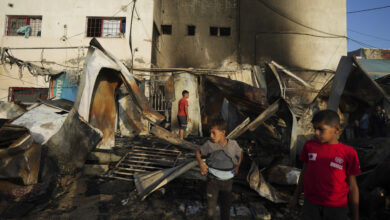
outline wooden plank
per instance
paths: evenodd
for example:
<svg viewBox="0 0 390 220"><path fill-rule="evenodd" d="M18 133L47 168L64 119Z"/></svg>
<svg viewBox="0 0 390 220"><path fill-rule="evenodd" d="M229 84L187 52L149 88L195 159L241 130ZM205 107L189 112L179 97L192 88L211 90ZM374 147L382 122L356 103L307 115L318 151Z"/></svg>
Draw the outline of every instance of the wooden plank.
<svg viewBox="0 0 390 220"><path fill-rule="evenodd" d="M177 137L173 134L167 130L155 124L151 130L151 133L157 137L158 138L166 141L172 144L183 148L189 150L195 150L199 148L200 146L193 143L189 142L185 140L182 140Z"/></svg>
<svg viewBox="0 0 390 220"><path fill-rule="evenodd" d="M121 180L133 182L134 180L134 178L127 178L115 176L111 176L108 178L112 178Z"/></svg>
<svg viewBox="0 0 390 220"><path fill-rule="evenodd" d="M249 116L248 118L247 118L239 125L232 131L227 135L228 140L229 139L233 139L231 138L233 137L238 133L247 125L249 124L250 120Z"/></svg>
<svg viewBox="0 0 390 220"><path fill-rule="evenodd" d="M248 130L253 131L262 123L277 112L279 108L279 100L277 100L264 111L254 120L249 124L246 126L242 128L233 135L230 136L230 139L235 139L244 133Z"/></svg>
<svg viewBox="0 0 390 220"><path fill-rule="evenodd" d="M283 71L285 73L296 80L301 84L306 87L314 90L315 88L311 85L305 81L301 78L296 75L288 70L284 67L280 65L274 61L271 61L271 65L272 64Z"/></svg>

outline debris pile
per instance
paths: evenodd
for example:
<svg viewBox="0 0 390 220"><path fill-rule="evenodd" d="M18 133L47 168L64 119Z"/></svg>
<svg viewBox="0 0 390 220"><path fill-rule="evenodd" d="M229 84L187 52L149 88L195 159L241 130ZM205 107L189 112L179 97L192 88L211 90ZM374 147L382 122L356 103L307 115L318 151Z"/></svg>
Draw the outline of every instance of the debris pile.
<svg viewBox="0 0 390 220"><path fill-rule="evenodd" d="M97 199L105 211L136 217L142 215L135 210L150 203L165 212L158 215L168 217L173 215L198 220L205 208L205 197L184 192L185 188L196 192L205 178L200 174L194 151L205 142L209 132L208 123L214 117L223 117L228 125L228 139L237 139L245 153L244 161L236 178L234 188L235 201L231 211L234 218L271 219L298 219L298 213L288 212L286 206L299 179L301 165L296 159L304 142L312 137L311 118L316 111L327 108L337 111L342 119L343 134L339 138L357 149L363 172L358 178L361 189L362 204L372 204L361 207L366 216L378 218L390 215L389 167L390 157L388 120L384 121L386 130L379 138L375 132L366 137L361 137L356 132L356 123L365 114L374 114L374 108L381 105L386 117L390 114L387 75L375 79L364 69L368 62L349 57L343 57L333 79L324 83L323 88L319 91L312 85L273 60L262 68L255 66L249 71L235 72L235 78L240 75L251 80L231 80L229 73L216 71L176 70L160 73L154 73L147 79L137 76L93 38L90 44L85 67L77 86L72 86L72 90L77 91L76 95L63 96L47 100L42 100L26 109L14 103L0 103L0 208L1 217L21 217L31 211L30 216L39 218L38 211L47 210L40 217L54 214L53 204L62 204L73 193ZM183 89L188 89L193 96L190 100L190 110L191 120L188 127L186 140L182 140L175 134L178 97ZM318 94L304 103L297 103L296 94L291 95L291 85L295 85L296 90ZM120 207L132 208L124 212L116 210L114 206L108 206L110 200ZM88 199L74 196L76 204L88 203ZM13 211L27 204L28 208L18 214ZM147 89L150 94L148 99L145 95ZM177 209L168 211L173 205ZM54 74L52 80L59 80ZM13 59L16 64L23 62ZM73 208L67 207L64 212ZM157 204L162 201L165 205Z"/></svg>

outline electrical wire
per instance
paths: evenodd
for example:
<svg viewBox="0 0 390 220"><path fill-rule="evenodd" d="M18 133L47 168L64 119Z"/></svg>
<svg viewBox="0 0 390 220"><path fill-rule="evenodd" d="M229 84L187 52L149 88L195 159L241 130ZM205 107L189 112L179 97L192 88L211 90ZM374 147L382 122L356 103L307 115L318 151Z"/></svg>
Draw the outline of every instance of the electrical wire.
<svg viewBox="0 0 390 220"><path fill-rule="evenodd" d="M315 37L324 38L345 38L345 36L333 36L321 35L317 35L308 33L296 32L281 32L276 31L272 32L256 32L256 34L282 34L291 35L289 34L294 35L303 35Z"/></svg>
<svg viewBox="0 0 390 220"><path fill-rule="evenodd" d="M378 47L365 43L351 38L347 38L347 39L356 43L362 46L366 47L373 48L377 49Z"/></svg>
<svg viewBox="0 0 390 220"><path fill-rule="evenodd" d="M133 70L134 54L132 42L132 30L134 14L136 2L136 0L133 0L133 5L131 17L129 32L129 41L130 51L132 56L131 61L131 73L133 73Z"/></svg>
<svg viewBox="0 0 390 220"><path fill-rule="evenodd" d="M346 36L330 33L326 32L310 26L304 24L290 17L276 8L270 5L263 0L257 0L267 8L280 16L290 21L308 29L324 34L328 35L342 38L346 38L346 39L354 42L358 44L362 45L366 47L379 48L363 42L362 42Z"/></svg>
<svg viewBox="0 0 390 220"><path fill-rule="evenodd" d="M371 37L379 40L388 41L390 42L390 39L388 39L384 38L369 34L364 33L350 29L348 29L348 31L359 34L365 36Z"/></svg>
<svg viewBox="0 0 390 220"><path fill-rule="evenodd" d="M263 0L258 0L260 3L264 5L264 6L280 16L283 17L288 20L301 26L306 28L323 34L340 37L344 37L346 36L330 33L326 32L316 28L312 27L311 27L300 22L290 17L284 13L272 6L267 3Z"/></svg>
<svg viewBox="0 0 390 220"><path fill-rule="evenodd" d="M7 94L7 96L0 98L0 100L7 98L7 100L9 96Z"/></svg>
<svg viewBox="0 0 390 220"><path fill-rule="evenodd" d="M28 84L30 84L36 86L37 84L22 80L18 78L9 76L2 74L0 74L0 76L8 77L9 78L19 80Z"/></svg>
<svg viewBox="0 0 390 220"><path fill-rule="evenodd" d="M390 8L390 5L386 5L388 6L384 6L375 8L364 9L355 11L346 12L349 14L358 13L377 10L388 8Z"/></svg>
<svg viewBox="0 0 390 220"><path fill-rule="evenodd" d="M122 8L127 8L133 1L134 0L130 1L126 6L122 6L116 13L115 12L113 16L116 16L121 10L122 12Z"/></svg>
<svg viewBox="0 0 390 220"><path fill-rule="evenodd" d="M41 61L25 61L23 62L39 63L37 62L41 63L50 64L57 65L62 67L69 68L77 69L81 70L83 68L71 66L61 64L54 61L47 61L43 60Z"/></svg>

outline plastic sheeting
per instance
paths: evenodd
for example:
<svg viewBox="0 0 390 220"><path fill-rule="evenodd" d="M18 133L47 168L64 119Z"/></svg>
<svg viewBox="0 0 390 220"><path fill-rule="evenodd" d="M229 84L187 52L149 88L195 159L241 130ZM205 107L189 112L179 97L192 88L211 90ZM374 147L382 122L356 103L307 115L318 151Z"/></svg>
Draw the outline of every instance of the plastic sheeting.
<svg viewBox="0 0 390 220"><path fill-rule="evenodd" d="M30 130L32 136L35 143L41 144L45 144L49 138L59 131L64 122L68 115L68 113L61 110L57 108L51 107L43 104L27 112L20 117L11 123L14 125L24 126Z"/></svg>

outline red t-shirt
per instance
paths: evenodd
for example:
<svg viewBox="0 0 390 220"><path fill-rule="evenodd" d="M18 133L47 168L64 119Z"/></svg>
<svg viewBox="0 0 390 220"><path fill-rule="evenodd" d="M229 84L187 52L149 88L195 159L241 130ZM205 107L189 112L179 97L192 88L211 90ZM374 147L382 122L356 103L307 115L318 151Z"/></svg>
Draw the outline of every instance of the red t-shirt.
<svg viewBox="0 0 390 220"><path fill-rule="evenodd" d="M315 140L311 140L306 142L300 155L300 160L305 163L307 163L307 166L303 182L305 198L314 204L331 207L345 207L348 203L348 196L349 188L347 176L356 175L361 173L356 150L349 146L340 143L331 145L327 144L323 144Z"/></svg>
<svg viewBox="0 0 390 220"><path fill-rule="evenodd" d="M186 116L185 109L186 105L188 108L188 101L184 98L182 98L178 103L178 115L181 116Z"/></svg>

